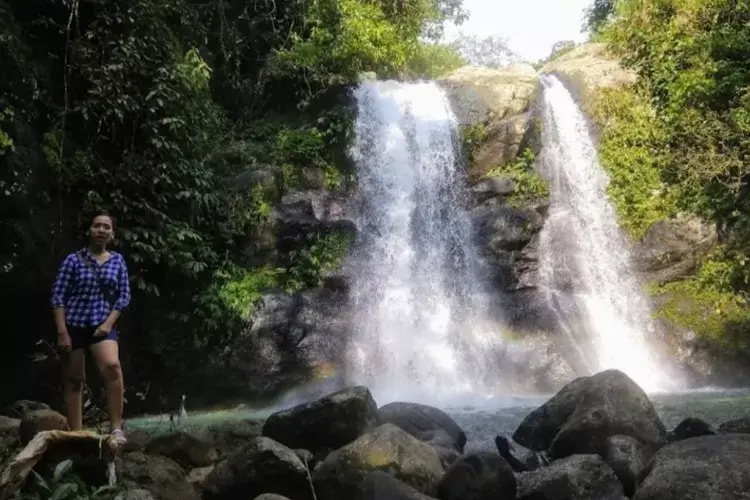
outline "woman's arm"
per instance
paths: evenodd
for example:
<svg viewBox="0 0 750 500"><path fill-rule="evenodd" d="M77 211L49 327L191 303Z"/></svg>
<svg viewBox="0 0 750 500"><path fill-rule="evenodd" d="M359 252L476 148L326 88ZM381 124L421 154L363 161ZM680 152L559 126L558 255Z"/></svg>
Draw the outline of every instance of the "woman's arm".
<svg viewBox="0 0 750 500"><path fill-rule="evenodd" d="M129 277L127 267L124 258L121 257L120 262L120 269L118 273L118 283L117 287L118 293L118 297L112 309L105 322L110 328L114 326L121 313L129 304L131 296L129 282Z"/></svg>
<svg viewBox="0 0 750 500"><path fill-rule="evenodd" d="M70 288L74 272L73 262L70 255L63 260L53 284L51 300L56 327L58 333L62 333L67 332L66 324L65 305L65 300Z"/></svg>

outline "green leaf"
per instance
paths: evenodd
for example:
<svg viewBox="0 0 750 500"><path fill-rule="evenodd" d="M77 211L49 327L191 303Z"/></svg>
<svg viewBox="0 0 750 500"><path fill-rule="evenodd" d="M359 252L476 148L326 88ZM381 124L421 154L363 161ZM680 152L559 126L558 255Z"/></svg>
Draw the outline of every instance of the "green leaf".
<svg viewBox="0 0 750 500"><path fill-rule="evenodd" d="M64 483L57 486L51 495L49 500L65 500L73 497L78 493L79 489L78 485L74 483Z"/></svg>

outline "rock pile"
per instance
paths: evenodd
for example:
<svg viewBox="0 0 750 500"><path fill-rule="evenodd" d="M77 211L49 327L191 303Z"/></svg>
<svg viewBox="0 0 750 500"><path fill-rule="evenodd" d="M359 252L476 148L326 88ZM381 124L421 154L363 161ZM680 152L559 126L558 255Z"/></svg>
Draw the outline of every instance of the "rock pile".
<svg viewBox="0 0 750 500"><path fill-rule="evenodd" d="M716 429L697 419L688 419L668 433L644 391L622 372L611 370L574 380L526 417L511 437L497 436L498 452L464 452L467 436L451 417L437 408L411 403L391 403L378 408L367 387L351 387L272 415L263 423L243 421L199 432L177 432L151 439L136 431L118 459L119 482L129 490L123 498L231 500L239 499L272 500L618 500L723 499L746 498L750 489L750 429L744 420L729 422ZM33 425L49 426L49 410L42 410L46 418L37 418L36 411L29 411L16 426L29 432Z"/></svg>

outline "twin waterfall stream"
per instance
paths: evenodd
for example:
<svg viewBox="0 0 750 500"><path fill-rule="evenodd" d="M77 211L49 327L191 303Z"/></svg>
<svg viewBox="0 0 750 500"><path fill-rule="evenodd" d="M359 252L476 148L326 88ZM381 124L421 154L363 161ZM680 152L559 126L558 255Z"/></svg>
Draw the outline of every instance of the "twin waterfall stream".
<svg viewBox="0 0 750 500"><path fill-rule="evenodd" d="M477 244L468 209L465 167L459 158L457 121L444 92L434 83L403 83L389 82L362 82L356 91L358 110L356 137L351 153L357 165L359 188L357 197L359 240L350 257L354 264L350 300L355 322L348 360L347 379L370 388L380 405L396 399L432 403L451 401L464 394L496 394L505 390L502 379L503 363L512 363L509 342L494 319L498 311L491 311L491 284L480 266ZM538 293L544 297L558 324L558 338L579 375L617 367L646 389L658 389L664 384L656 361L651 358L646 339L653 330L649 306L630 270L628 244L617 225L614 211L606 196L607 177L598 163L596 149L583 114L564 85L553 76L543 76L542 149L536 168L549 183L551 207L539 238Z"/></svg>

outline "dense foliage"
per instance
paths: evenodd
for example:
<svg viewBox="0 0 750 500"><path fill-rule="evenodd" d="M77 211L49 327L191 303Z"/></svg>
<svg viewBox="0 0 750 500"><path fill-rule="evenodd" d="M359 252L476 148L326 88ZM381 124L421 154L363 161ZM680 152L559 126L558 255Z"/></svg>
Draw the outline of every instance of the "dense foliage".
<svg viewBox="0 0 750 500"><path fill-rule="evenodd" d="M706 335L741 349L748 349L747 330L750 325L746 302L750 288L750 198L747 193L750 173L750 3L730 0L637 0L597 1L589 11L588 26L639 75L638 84L630 89L605 92L597 98L595 115L604 123L601 156L613 179L611 192L627 228L639 236L656 219L681 212L700 216L717 223L722 243L693 278L661 288L658 292L667 297L663 314Z"/></svg>
<svg viewBox="0 0 750 500"><path fill-rule="evenodd" d="M48 298L50 282L63 255L83 244L81 236L94 209L106 208L118 216L117 247L129 261L135 292L130 312L123 319L131 341L123 340L130 382L149 380L175 390L193 374L197 382L211 380L194 371L246 326L251 308L262 290L276 286L294 290L318 284L321 275L342 252L341 235L313 234L301 246L269 260L256 258L270 246L263 239L272 207L283 193L299 184L304 169L322 170L327 188L345 189L351 177L338 152L347 135L349 116L344 112L314 112L314 104L333 88L356 81L360 72L373 71L385 76L430 77L461 64L453 50L435 43L445 18L461 21L464 16L459 0L324 0L275 2L232 0L24 1L0 0L0 270L0 309L11 338L3 350L5 378L25 380L0 399L39 383L18 371L37 340L52 335Z"/></svg>
<svg viewBox="0 0 750 500"><path fill-rule="evenodd" d="M540 200L549 196L549 187L544 179L532 168L536 156L532 148L527 147L512 161L504 165L496 167L491 170L487 173L487 177L506 177L512 180L514 185L514 192L509 196L508 201L511 206L520 207L527 203Z"/></svg>

